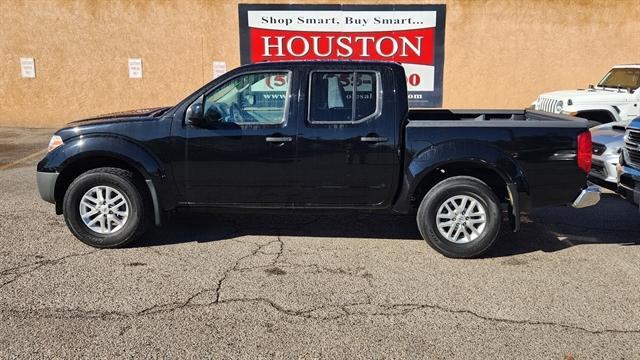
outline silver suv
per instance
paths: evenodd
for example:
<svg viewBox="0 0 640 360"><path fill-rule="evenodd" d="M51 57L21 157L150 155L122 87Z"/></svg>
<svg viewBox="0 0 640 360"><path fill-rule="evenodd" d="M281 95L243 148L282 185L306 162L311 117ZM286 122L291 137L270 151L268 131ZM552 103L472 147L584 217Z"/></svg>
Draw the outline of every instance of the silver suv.
<svg viewBox="0 0 640 360"><path fill-rule="evenodd" d="M591 128L592 139L593 143L592 169L589 175L589 181L604 188L615 191L618 183L617 167L624 143L625 127L628 123L626 122L615 122L598 126Z"/></svg>

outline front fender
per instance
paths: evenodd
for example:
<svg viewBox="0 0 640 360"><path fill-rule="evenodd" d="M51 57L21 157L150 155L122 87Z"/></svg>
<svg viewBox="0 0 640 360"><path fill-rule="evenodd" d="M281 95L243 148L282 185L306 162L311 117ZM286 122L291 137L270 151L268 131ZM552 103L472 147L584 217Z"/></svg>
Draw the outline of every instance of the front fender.
<svg viewBox="0 0 640 360"><path fill-rule="evenodd" d="M563 111L567 113L577 113L589 111L606 111L612 115L616 122L622 120L618 112L613 106L609 105L574 105L572 106L567 106Z"/></svg>
<svg viewBox="0 0 640 360"><path fill-rule="evenodd" d="M38 165L38 171L62 173L67 166L78 161L82 161L97 157L111 157L128 163L142 174L144 178L155 182L161 180L164 172L159 160L149 151L131 140L123 137L103 134L95 135L91 134L76 137L65 140L64 145L50 153Z"/></svg>
<svg viewBox="0 0 640 360"><path fill-rule="evenodd" d="M54 173L63 174L67 168L82 161L84 166L93 159L102 158L108 158L117 160L125 163L137 171L144 179L149 191L153 205L156 225L160 225L160 217L161 209L171 208L175 202L173 198L169 199L163 198L161 204L157 194L172 194L170 187L166 180L166 173L161 161L154 156L150 151L130 139L120 136L108 134L90 134L66 139L64 145L49 153L38 165L38 173ZM57 192L58 184L54 184ZM64 186L65 181L59 186Z"/></svg>

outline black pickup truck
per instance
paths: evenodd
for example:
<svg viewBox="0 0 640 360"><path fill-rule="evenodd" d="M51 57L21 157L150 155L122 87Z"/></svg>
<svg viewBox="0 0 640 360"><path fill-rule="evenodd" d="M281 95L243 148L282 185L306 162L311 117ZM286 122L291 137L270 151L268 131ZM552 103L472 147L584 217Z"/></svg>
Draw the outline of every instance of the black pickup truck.
<svg viewBox="0 0 640 360"><path fill-rule="evenodd" d="M102 248L120 246L140 236L149 222L160 226L167 212L183 208L206 208L227 211L351 211L417 213L417 225L427 243L446 256L463 258L483 255L495 242L505 221L518 230L520 213L530 207L573 202L576 207L594 205L600 194L585 186L591 163L591 140L586 120L535 111L467 111L408 109L405 70L396 63L331 61L264 63L240 67L209 83L173 107L112 114L70 123L53 135L47 156L37 166L37 183L42 198L55 204L57 214L63 214L72 233L86 244Z"/></svg>

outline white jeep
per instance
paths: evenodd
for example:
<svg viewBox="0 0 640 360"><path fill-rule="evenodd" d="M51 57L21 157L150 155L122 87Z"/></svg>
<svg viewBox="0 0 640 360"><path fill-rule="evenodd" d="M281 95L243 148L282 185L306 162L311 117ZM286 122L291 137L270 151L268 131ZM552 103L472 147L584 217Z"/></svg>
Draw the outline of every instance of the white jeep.
<svg viewBox="0 0 640 360"><path fill-rule="evenodd" d="M640 115L640 64L632 64L628 65L615 65L596 86L591 85L586 89L550 92L540 95L532 105L534 109L580 117L589 120L592 126L613 122L628 122Z"/></svg>

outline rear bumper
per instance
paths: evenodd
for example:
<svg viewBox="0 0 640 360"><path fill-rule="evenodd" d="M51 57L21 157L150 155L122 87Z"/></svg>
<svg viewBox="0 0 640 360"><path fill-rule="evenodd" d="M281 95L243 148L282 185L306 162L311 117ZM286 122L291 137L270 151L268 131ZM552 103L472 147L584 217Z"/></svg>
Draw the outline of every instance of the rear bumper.
<svg viewBox="0 0 640 360"><path fill-rule="evenodd" d="M46 201L51 203L55 203L55 186L59 173L53 172L54 173L44 172L37 172L36 178L38 190L42 199Z"/></svg>
<svg viewBox="0 0 640 360"><path fill-rule="evenodd" d="M572 205L575 208L583 208L592 206L597 204L600 200L600 189L596 186L588 186L587 188L583 189L579 196L575 200Z"/></svg>
<svg viewBox="0 0 640 360"><path fill-rule="evenodd" d="M618 187L618 193L623 197L629 201L637 205L640 205L640 170L626 166L622 166L622 172L620 175L620 181Z"/></svg>
<svg viewBox="0 0 640 360"><path fill-rule="evenodd" d="M605 189L615 192L617 191L617 182L610 182L594 176L588 176L588 181L593 184Z"/></svg>

